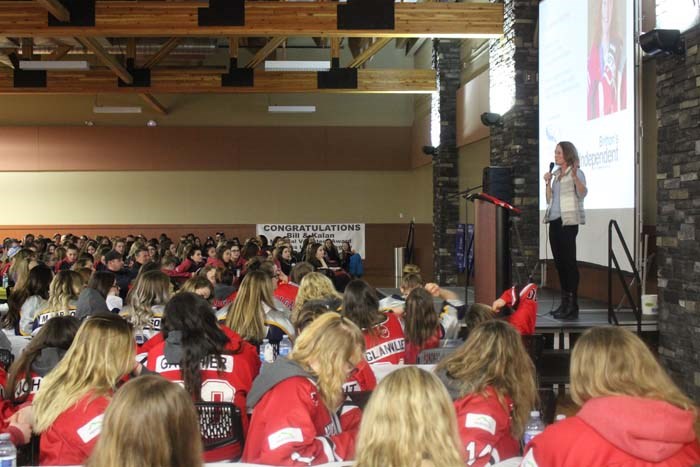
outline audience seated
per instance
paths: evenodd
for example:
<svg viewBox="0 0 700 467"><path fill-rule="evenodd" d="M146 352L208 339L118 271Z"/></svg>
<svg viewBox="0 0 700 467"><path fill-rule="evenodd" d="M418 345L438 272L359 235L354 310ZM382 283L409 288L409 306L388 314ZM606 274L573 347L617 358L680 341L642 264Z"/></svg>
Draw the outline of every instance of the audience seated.
<svg viewBox="0 0 700 467"><path fill-rule="evenodd" d="M74 316L77 305L77 301L84 284L82 277L78 272L67 270L60 270L54 277L51 283L49 293L49 298L44 307L36 312L32 327L32 334L36 334L39 328L45 324L50 319L57 316L62 316L69 315Z"/></svg>
<svg viewBox="0 0 700 467"><path fill-rule="evenodd" d="M292 319L295 319L295 317L307 301L312 300L324 300L332 311L339 311L342 305L342 295L337 292L331 280L323 274L316 272L309 272L301 279L292 314ZM298 264L309 264L305 262Z"/></svg>
<svg viewBox="0 0 700 467"><path fill-rule="evenodd" d="M101 434L87 463L87 467L122 466L126 467L149 466L173 466L202 467L202 447L198 427L198 417L190 398L186 392L178 385L153 375L147 375L128 382L117 392L105 413Z"/></svg>
<svg viewBox="0 0 700 467"><path fill-rule="evenodd" d="M139 277L127 298L126 304L119 314L133 325L137 344L142 345L161 329L161 322L165 305L171 297L171 286L168 276L160 271L148 271Z"/></svg>
<svg viewBox="0 0 700 467"><path fill-rule="evenodd" d="M196 275L186 281L179 290L179 292L190 292L198 295L209 302L210 302L214 294L214 286L208 278L200 275Z"/></svg>
<svg viewBox="0 0 700 467"><path fill-rule="evenodd" d="M86 287L80 293L76 306L76 317L81 320L92 315L102 313L110 313L111 311L107 305L107 297L116 286L116 277L111 271L102 271L93 273Z"/></svg>
<svg viewBox="0 0 700 467"><path fill-rule="evenodd" d="M577 414L550 426L528 444L522 465L556 467L575 465L621 465L633 467L661 466L672 467L700 464L700 448L694 428L697 417L697 407L674 383L642 340L630 331L619 327L590 328L577 340L571 356L571 394L574 402L581 407Z"/></svg>
<svg viewBox="0 0 700 467"><path fill-rule="evenodd" d="M3 317L2 324L4 329L10 330L16 335L18 330L20 335L31 335L33 321L37 312L45 307L49 296L50 286L53 278L53 274L50 268L43 264L39 264L30 270L28 276L28 280L25 287L18 289L16 286L8 298L8 313ZM19 311L17 314L17 306L19 306Z"/></svg>
<svg viewBox="0 0 700 467"><path fill-rule="evenodd" d="M179 273L195 273L199 269L204 266L205 263L202 256L202 252L201 248L194 245L190 245L187 249L184 254L184 258L180 264L174 270Z"/></svg>
<svg viewBox="0 0 700 467"><path fill-rule="evenodd" d="M406 367L393 372L384 379L373 393L363 415L357 442L357 457L356 467L457 467L465 465L460 444L454 408L448 394L440 380L430 373L415 367Z"/></svg>
<svg viewBox="0 0 700 467"><path fill-rule="evenodd" d="M471 466L485 466L520 455L520 439L537 398L534 366L516 330L504 321L492 320L483 323L474 329L465 343L456 351L438 364L436 372L447 388L454 402L463 449L467 456L467 464Z"/></svg>
<svg viewBox="0 0 700 467"><path fill-rule="evenodd" d="M333 312L327 312L318 318L304 330L297 340L289 358L279 358L256 379L248 396L248 405L253 411L243 457L244 461L283 466L302 465L316 465L328 462L353 459L355 440L360 418L360 410L348 404L342 391L343 384L361 360L364 347L362 332L352 323Z"/></svg>

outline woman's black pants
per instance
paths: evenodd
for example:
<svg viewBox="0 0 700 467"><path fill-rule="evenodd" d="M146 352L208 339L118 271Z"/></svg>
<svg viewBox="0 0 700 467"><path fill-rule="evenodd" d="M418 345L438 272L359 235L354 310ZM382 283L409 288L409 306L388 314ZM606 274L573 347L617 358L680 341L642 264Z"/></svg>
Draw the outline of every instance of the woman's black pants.
<svg viewBox="0 0 700 467"><path fill-rule="evenodd" d="M577 265L576 252L576 237L579 229L578 225L568 226L563 226L561 218L549 222L549 238L555 264L559 277L562 291L570 292L576 295L579 283L579 273Z"/></svg>

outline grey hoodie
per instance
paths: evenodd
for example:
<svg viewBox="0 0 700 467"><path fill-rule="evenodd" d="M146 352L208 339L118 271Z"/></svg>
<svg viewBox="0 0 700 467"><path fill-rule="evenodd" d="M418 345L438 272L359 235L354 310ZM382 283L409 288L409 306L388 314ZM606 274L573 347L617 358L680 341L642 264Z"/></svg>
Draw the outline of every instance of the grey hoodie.
<svg viewBox="0 0 700 467"><path fill-rule="evenodd" d="M435 371L436 376L441 380L447 389L449 394L453 401L456 401L464 396L461 391L460 386L458 381L448 376L445 370Z"/></svg>
<svg viewBox="0 0 700 467"><path fill-rule="evenodd" d="M56 367L67 351L64 349L52 347L46 347L40 351L39 355L35 358L31 365L31 370L41 377L45 376Z"/></svg>
<svg viewBox="0 0 700 467"><path fill-rule="evenodd" d="M284 357L279 357L273 363L263 368L259 376L255 379L252 387L247 397L247 407L251 411L264 395L278 384L288 379L299 376L306 378L316 382L316 378L301 367L299 364Z"/></svg>
<svg viewBox="0 0 700 467"><path fill-rule="evenodd" d="M76 312L75 316L79 319L82 320L92 315L110 313L110 311L106 304L106 298L99 293L96 289L86 288L81 291L76 306Z"/></svg>

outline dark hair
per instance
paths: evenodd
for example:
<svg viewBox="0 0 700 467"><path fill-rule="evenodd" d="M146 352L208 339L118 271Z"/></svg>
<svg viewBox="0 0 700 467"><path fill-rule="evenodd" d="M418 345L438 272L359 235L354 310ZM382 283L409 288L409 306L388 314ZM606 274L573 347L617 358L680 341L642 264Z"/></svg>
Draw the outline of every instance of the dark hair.
<svg viewBox="0 0 700 467"><path fill-rule="evenodd" d="M273 261L269 259L262 257L255 257L246 262L246 272L253 271L261 271L268 275L271 279L275 277L275 266Z"/></svg>
<svg viewBox="0 0 700 467"><path fill-rule="evenodd" d="M475 303L470 306L464 319L465 324L468 331L470 333L480 324L486 321L494 320L496 318L490 306L479 303Z"/></svg>
<svg viewBox="0 0 700 467"><path fill-rule="evenodd" d="M226 264L223 259L223 256L226 250L227 251L230 249L224 244L220 244L216 249L216 258L223 262L225 264Z"/></svg>
<svg viewBox="0 0 700 467"><path fill-rule="evenodd" d="M32 388L32 375L31 367L36 358L40 355L42 350L46 348L56 348L67 352L80 326L80 321L72 316L58 316L49 320L43 325L18 358L9 369L5 392L7 398L15 404L23 403L32 391L16 393L16 387L19 382L17 377L22 377L21 388Z"/></svg>
<svg viewBox="0 0 700 467"><path fill-rule="evenodd" d="M229 340L225 333L219 328L216 317L207 301L194 293L182 292L175 295L165 307L162 328L166 340L171 333L179 331L182 335L183 356L180 366L185 388L197 401L201 400L201 363L204 358L211 356L217 360L217 367L224 371L225 362L221 355L225 353L224 348Z"/></svg>
<svg viewBox="0 0 700 467"><path fill-rule="evenodd" d="M320 243L316 242L314 243L310 243L307 247L306 251L304 252L306 256L305 257L305 261L309 262L313 264L314 261L319 261L317 260L316 259L316 253L318 249L323 247L324 246Z"/></svg>
<svg viewBox="0 0 700 467"><path fill-rule="evenodd" d="M384 317L383 313L379 312L379 303L375 291L363 280L356 279L349 282L344 292L343 296L342 315L356 324L359 328L363 330L371 331L373 326L383 321Z"/></svg>
<svg viewBox="0 0 700 467"><path fill-rule="evenodd" d="M220 284L224 284L230 286L233 284L234 276L233 270L229 268L222 269L217 269L217 280Z"/></svg>
<svg viewBox="0 0 700 467"><path fill-rule="evenodd" d="M409 273L403 275L401 281L401 287L405 289L410 289L412 290L418 287L423 287L424 282L420 274L416 273Z"/></svg>
<svg viewBox="0 0 700 467"><path fill-rule="evenodd" d="M184 253L184 258L182 259L187 259L192 257L196 252L196 251L200 251L200 254L202 250L201 246L197 246L194 244L190 244L186 249Z"/></svg>
<svg viewBox="0 0 700 467"><path fill-rule="evenodd" d="M260 251L260 247L256 243L249 241L241 248L241 257L247 260L251 259L259 255Z"/></svg>
<svg viewBox="0 0 700 467"><path fill-rule="evenodd" d="M41 262L29 271L27 282L25 288L15 288L11 290L7 300L8 308L7 312L0 321L0 325L5 329L15 329L20 319L21 307L28 298L34 295L39 295L42 299L47 300L49 296L49 289L53 276L52 270Z"/></svg>
<svg viewBox="0 0 700 467"><path fill-rule="evenodd" d="M64 246L66 250L73 250L78 251L79 249L76 244L70 243L69 243Z"/></svg>
<svg viewBox="0 0 700 467"><path fill-rule="evenodd" d="M329 305L327 300L319 299L315 299L306 301L295 317L293 324L298 336L309 324L310 324L319 316L329 311L335 311L330 309Z"/></svg>
<svg viewBox="0 0 700 467"><path fill-rule="evenodd" d="M291 270L290 275L290 281L296 284L300 284L303 277L312 272L313 272L313 265L305 261L297 263Z"/></svg>
<svg viewBox="0 0 700 467"><path fill-rule="evenodd" d="M439 325L439 317L434 308L433 301L433 297L423 288L416 288L409 293L405 305L404 321L405 325L405 337L407 341L417 346L421 346L434 335Z"/></svg>
<svg viewBox="0 0 700 467"><path fill-rule="evenodd" d="M102 296L106 298L110 290L114 284L116 278L115 274L107 270L102 271L94 272L91 276L86 287L97 290Z"/></svg>

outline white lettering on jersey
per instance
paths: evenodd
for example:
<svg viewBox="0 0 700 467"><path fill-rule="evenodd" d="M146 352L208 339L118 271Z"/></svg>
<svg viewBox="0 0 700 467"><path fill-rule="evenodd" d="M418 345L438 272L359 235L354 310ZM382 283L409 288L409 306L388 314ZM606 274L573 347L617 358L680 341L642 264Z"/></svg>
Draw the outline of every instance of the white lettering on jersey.
<svg viewBox="0 0 700 467"><path fill-rule="evenodd" d="M94 418L77 430L78 434L82 440L86 444L95 438L100 434L104 418L104 414L101 414Z"/></svg>
<svg viewBox="0 0 700 467"><path fill-rule="evenodd" d="M484 457L489 456L489 460L488 465L496 464L500 462L500 456L497 450L493 448L490 444L487 444L481 451L477 456L476 451L476 442L471 441L466 448L468 454L467 461L467 465L471 466L479 459L483 459Z"/></svg>
<svg viewBox="0 0 700 467"><path fill-rule="evenodd" d="M31 380L31 386L24 379L15 386L15 398L19 398L23 396L23 395L34 394L38 391L43 377L33 377Z"/></svg>
<svg viewBox="0 0 700 467"><path fill-rule="evenodd" d="M488 432L492 435L495 435L496 429L496 422L494 418L486 414L468 413L466 418L465 427L468 428L475 428L483 430Z"/></svg>
<svg viewBox="0 0 700 467"><path fill-rule="evenodd" d="M365 354L367 362L371 364L375 361L396 354L405 352L405 341L403 337L388 341L376 346L370 348L366 350Z"/></svg>
<svg viewBox="0 0 700 467"><path fill-rule="evenodd" d="M211 379L203 382L201 388L201 397L203 401L214 402L233 402L235 396L236 390L230 383L224 380L220 380L216 379L212 380Z"/></svg>
<svg viewBox="0 0 700 467"><path fill-rule="evenodd" d="M344 393L348 393L357 392L361 390L359 383L356 381L350 381L343 384L343 391Z"/></svg>
<svg viewBox="0 0 700 467"><path fill-rule="evenodd" d="M521 462L520 467L538 467L538 465L534 457L533 449L529 449Z"/></svg>
<svg viewBox="0 0 700 467"><path fill-rule="evenodd" d="M268 436L268 443L271 450L276 449L283 445L296 442L303 442L303 436L301 428L286 427Z"/></svg>
<svg viewBox="0 0 700 467"><path fill-rule="evenodd" d="M222 355L223 362L226 366L219 367L217 359L213 356L205 357L200 364L200 368L202 371L209 370L226 373L233 373L234 361L233 356L229 355ZM157 373L161 373L169 371L180 370L180 364L169 364L163 355L156 357L156 366L155 370Z"/></svg>

